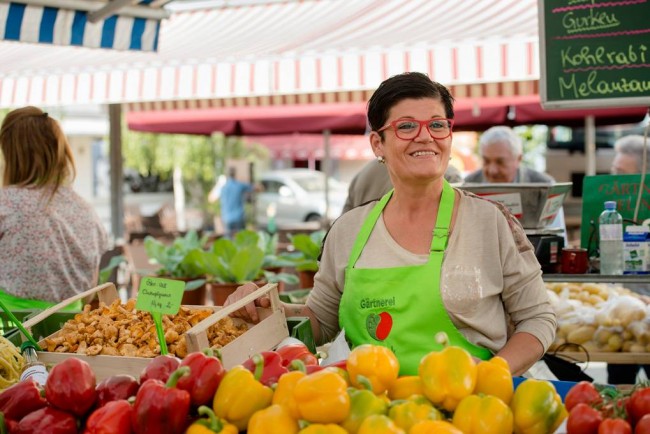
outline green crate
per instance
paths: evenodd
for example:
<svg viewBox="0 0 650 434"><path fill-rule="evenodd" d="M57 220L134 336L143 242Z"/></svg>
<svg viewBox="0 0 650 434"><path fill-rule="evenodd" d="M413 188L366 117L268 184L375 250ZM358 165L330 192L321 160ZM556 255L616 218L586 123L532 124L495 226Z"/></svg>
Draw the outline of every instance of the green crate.
<svg viewBox="0 0 650 434"><path fill-rule="evenodd" d="M287 317L287 323L290 336L300 340L304 343L313 354L316 354L316 347L309 317Z"/></svg>
<svg viewBox="0 0 650 434"><path fill-rule="evenodd" d="M60 330L65 322L74 317L78 312L55 312L48 317L31 328L31 332L36 341L38 341ZM4 336L15 345L19 346L23 340L20 331L17 329L13 329ZM17 318L23 322L37 315L41 311L35 310L30 311L14 311L12 312ZM19 317L17 313L22 314ZM22 315L23 312L27 313Z"/></svg>
<svg viewBox="0 0 650 434"><path fill-rule="evenodd" d="M286 291L279 293L279 297L281 301L288 303L304 304L308 295L311 289L301 289L297 290Z"/></svg>
<svg viewBox="0 0 650 434"><path fill-rule="evenodd" d="M9 318L6 312L0 310L0 335L11 341L15 345L20 343L20 337L18 334L18 330L16 326ZM21 323L38 311L32 310L16 310L11 312ZM17 343L14 341L18 339Z"/></svg>

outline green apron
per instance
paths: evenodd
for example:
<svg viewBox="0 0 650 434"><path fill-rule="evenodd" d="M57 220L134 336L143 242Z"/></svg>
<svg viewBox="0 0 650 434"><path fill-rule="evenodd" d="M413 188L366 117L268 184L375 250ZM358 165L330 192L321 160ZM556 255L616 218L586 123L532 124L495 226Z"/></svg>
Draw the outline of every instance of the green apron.
<svg viewBox="0 0 650 434"><path fill-rule="evenodd" d="M353 247L345 275L345 285L339 308L339 323L353 346L368 343L390 347L400 361L400 375L417 375L419 363L423 356L434 350L441 350L442 346L435 342L435 335L441 331L446 333L450 344L462 347L479 359L486 360L493 356L490 351L469 342L453 324L445 308L440 291L440 280L443 257L447 242L455 195L453 188L445 181L433 237L429 261L422 265L386 268L354 268L356 263L376 223L393 192L387 193L373 209L365 220Z"/></svg>

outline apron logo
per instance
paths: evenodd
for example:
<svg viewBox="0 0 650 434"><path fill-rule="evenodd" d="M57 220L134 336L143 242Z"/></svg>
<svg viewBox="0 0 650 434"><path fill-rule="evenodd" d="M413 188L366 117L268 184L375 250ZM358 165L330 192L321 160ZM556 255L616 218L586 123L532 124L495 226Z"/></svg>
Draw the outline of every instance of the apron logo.
<svg viewBox="0 0 650 434"><path fill-rule="evenodd" d="M366 328L370 336L375 340L382 341L386 339L390 333L393 324L393 320L391 316L388 312L383 312L379 314L370 313L366 318Z"/></svg>

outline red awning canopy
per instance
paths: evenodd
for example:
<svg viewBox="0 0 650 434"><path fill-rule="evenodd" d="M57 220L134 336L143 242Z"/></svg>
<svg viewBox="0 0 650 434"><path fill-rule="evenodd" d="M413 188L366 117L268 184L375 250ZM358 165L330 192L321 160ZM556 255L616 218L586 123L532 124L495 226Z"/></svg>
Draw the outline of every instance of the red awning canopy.
<svg viewBox="0 0 650 434"><path fill-rule="evenodd" d="M318 133L327 130L335 134L363 134L366 130L366 104L358 102L348 103L277 105L271 106L144 111L127 113L128 126L131 130L147 132L209 135L215 132L222 132L227 135L240 135L251 136L302 133ZM642 122L647 108L637 107L596 109L544 110L537 95L485 98L458 98L455 105L455 129L459 131L480 131L495 125L514 125L537 124L583 126L585 116L594 115L597 125L607 125Z"/></svg>

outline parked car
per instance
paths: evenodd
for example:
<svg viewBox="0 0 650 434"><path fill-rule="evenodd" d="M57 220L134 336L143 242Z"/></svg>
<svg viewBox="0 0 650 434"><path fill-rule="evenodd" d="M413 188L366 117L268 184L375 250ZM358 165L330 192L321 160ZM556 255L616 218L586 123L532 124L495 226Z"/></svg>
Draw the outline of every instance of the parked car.
<svg viewBox="0 0 650 434"><path fill-rule="evenodd" d="M270 213L275 212L275 221L278 226L321 220L325 214L326 203L325 198L325 173L307 169L285 169L265 173L259 177L259 182L263 187L263 191L256 193L256 221L259 226L266 226L268 222ZM347 195L347 185L329 177L328 182L329 211L327 216L333 220L341 214Z"/></svg>

